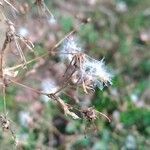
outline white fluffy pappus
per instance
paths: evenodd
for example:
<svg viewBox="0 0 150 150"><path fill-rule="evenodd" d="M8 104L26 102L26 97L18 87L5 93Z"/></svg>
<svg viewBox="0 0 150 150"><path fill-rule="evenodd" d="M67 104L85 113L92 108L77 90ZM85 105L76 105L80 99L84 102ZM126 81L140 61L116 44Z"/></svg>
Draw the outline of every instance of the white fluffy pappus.
<svg viewBox="0 0 150 150"><path fill-rule="evenodd" d="M81 70L82 74L83 77L87 80L89 79L91 84L92 84L93 88L94 87L98 86L97 87L102 90L104 86L108 86L110 84L111 86L112 82L112 77L113 77L112 73L109 70L105 64L104 59L103 59L99 61L92 58L88 56L87 56L85 61L84 62L83 66Z"/></svg>
<svg viewBox="0 0 150 150"><path fill-rule="evenodd" d="M76 84L81 85L84 89L85 92L87 92L86 89L93 89L93 91L95 87L97 87L102 90L104 87L112 84L112 78L113 76L111 72L105 64L104 59L100 60L101 61L92 58L84 53L84 51L81 47L76 36L70 36L64 41L62 46L60 50L60 57L64 59L62 60L68 60L70 63L76 55L76 61L80 61L75 63L78 67L75 73L74 73L72 81ZM85 57L82 57L83 56ZM80 65L77 65L78 64Z"/></svg>
<svg viewBox="0 0 150 150"><path fill-rule="evenodd" d="M64 60L68 60L71 61L75 54L82 52L83 52L83 48L82 50L80 43L79 45L79 39L75 36L71 36L69 37L65 40L64 41L61 48L60 49L60 58Z"/></svg>
<svg viewBox="0 0 150 150"><path fill-rule="evenodd" d="M54 80L50 78L48 78L44 79L41 83L41 86L42 92L49 93L53 93L57 91L58 89L58 87L55 81L56 80ZM43 95L41 95L42 99L44 102L48 102L49 100L49 98L47 96Z"/></svg>

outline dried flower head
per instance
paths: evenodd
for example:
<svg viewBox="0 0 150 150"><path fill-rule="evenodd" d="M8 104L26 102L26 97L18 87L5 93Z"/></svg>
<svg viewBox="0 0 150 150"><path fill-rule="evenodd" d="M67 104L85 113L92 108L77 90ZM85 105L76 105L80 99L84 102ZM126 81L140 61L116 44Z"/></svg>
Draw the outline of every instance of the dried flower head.
<svg viewBox="0 0 150 150"><path fill-rule="evenodd" d="M105 66L104 59L100 60L100 61L90 58L91 59L87 59L84 64L83 69L85 73L86 73L89 78L90 76L91 83L92 81L93 86L96 86L102 90L103 88L103 86L108 86L108 84L112 84L111 78L112 80L112 74L109 72L107 67Z"/></svg>
<svg viewBox="0 0 150 150"><path fill-rule="evenodd" d="M112 80L112 75L106 66L105 67L104 59L103 59L99 61L94 59L87 55L83 53L83 49L79 46L77 39L75 36L71 36L65 40L61 49L61 54L59 55L63 57L63 59L67 59L69 62L70 63L65 73L67 72L72 65L74 69L75 67L75 70L72 75L72 80L74 84L78 85L82 85L83 88L85 93L88 93L87 89L88 90L94 90L96 86L97 87L102 90L104 86L107 86L112 83L111 78Z"/></svg>
<svg viewBox="0 0 150 150"><path fill-rule="evenodd" d="M92 107L88 107L90 108L83 108L85 109L81 110L82 115L83 113L83 118L84 116L87 120L92 121L94 121L100 117L98 116L102 116L105 117L110 123L111 119L110 121L109 117L102 113L98 111Z"/></svg>
<svg viewBox="0 0 150 150"><path fill-rule="evenodd" d="M102 90L104 86L107 86L112 83L111 78L112 80L112 75L105 65L104 60L99 61L92 58L87 55L85 55L81 65L80 66L80 67L76 72L73 77L73 82L79 85L82 85L83 88L85 93L88 93L87 90L94 90L96 86L97 87Z"/></svg>
<svg viewBox="0 0 150 150"><path fill-rule="evenodd" d="M3 130L6 131L10 129L10 121L5 117L7 116L0 115L0 123Z"/></svg>

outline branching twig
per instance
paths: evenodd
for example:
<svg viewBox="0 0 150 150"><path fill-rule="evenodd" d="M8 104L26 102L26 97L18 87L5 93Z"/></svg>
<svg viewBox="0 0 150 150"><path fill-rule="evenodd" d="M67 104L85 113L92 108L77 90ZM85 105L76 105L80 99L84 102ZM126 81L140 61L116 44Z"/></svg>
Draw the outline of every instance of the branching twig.
<svg viewBox="0 0 150 150"><path fill-rule="evenodd" d="M53 50L55 50L60 46L63 41L76 32L75 28L74 30L73 30L66 35L59 41L47 52L42 55L32 59L32 60L27 61L26 64L27 65L33 62L42 58L47 57L50 55L52 55L56 53L56 54L59 53L60 55L60 52L56 52ZM17 65L8 69L8 70L12 71L10 70L15 70L23 67L23 64L18 64L20 65Z"/></svg>

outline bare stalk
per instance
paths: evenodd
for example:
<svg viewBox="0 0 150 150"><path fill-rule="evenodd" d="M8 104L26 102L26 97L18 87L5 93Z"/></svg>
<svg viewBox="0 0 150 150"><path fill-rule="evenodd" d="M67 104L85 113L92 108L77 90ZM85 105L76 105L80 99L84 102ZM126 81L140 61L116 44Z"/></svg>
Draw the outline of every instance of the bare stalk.
<svg viewBox="0 0 150 150"><path fill-rule="evenodd" d="M10 6L12 6L10 7L18 13L20 12L8 1L6 0L2 0L9 5Z"/></svg>

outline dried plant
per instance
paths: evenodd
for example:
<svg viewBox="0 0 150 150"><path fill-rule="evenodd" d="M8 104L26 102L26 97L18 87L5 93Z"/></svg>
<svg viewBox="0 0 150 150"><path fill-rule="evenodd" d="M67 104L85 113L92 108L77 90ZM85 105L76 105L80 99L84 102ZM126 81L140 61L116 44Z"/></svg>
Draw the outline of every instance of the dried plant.
<svg viewBox="0 0 150 150"><path fill-rule="evenodd" d="M21 36L17 34L15 24L10 20L6 18L2 11L1 12L4 18L4 21L7 28L6 30L5 39L2 48L0 52L0 77L1 81L0 83L2 86L3 91L4 111L4 115L0 116L1 127L4 129L10 130L15 140L14 132L13 134L10 126L10 122L7 118L6 101L6 89L8 85L17 85L30 90L40 95L45 95L56 103L61 110L63 110L64 114L70 116L74 119L82 119L84 118L92 122L99 118L100 115L106 118L110 123L110 119L104 114L98 111L91 107L84 109L78 109L81 115L76 114L74 111L74 105L70 105L63 101L58 94L62 92L69 87L73 86L77 88L78 87L82 87L83 91L87 94L91 91L94 91L96 87L102 90L104 86L107 86L112 83L112 74L108 70L104 63L103 59L99 61L92 58L84 53L84 48L82 48L78 42L77 34L78 28L73 30L66 35L61 39L47 52L40 56L34 58L28 61L27 60L20 43L26 44L25 45L29 50L33 51L34 46L32 42L26 38ZM64 63L68 65L64 73L63 77L64 79L59 88L53 93L46 93L39 90L26 85L18 81L18 72L26 67L33 62L49 56L59 56ZM5 52L9 44L13 42L16 49L20 56L21 63L14 66L10 67L6 65L7 57L7 53ZM43 0L36 0L34 4L38 6L39 11L45 13L45 15L54 18L53 14L51 12L47 7ZM12 4L5 0L0 3L3 7L3 2L7 3L11 8L18 12L17 8L15 8ZM28 76L32 72L39 68L40 64L36 63L32 70L27 72ZM88 23L90 18L82 20L81 24Z"/></svg>

